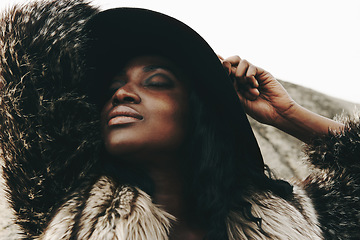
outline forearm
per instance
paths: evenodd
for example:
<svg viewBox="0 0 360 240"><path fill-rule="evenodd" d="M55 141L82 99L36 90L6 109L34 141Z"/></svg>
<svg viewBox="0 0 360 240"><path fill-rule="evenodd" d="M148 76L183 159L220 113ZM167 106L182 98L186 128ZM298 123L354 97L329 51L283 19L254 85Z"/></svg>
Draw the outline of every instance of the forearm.
<svg viewBox="0 0 360 240"><path fill-rule="evenodd" d="M343 130L344 126L343 124L317 114L308 110L297 104L294 104L286 113L282 114L276 122L275 120L274 126L283 131L293 136L306 143L314 137L323 135L328 134L329 130L339 132Z"/></svg>
<svg viewBox="0 0 360 240"><path fill-rule="evenodd" d="M341 131L344 127L344 125L314 113L302 107L294 102L285 89L270 73L260 68L253 65L247 61L236 56L225 59L221 59L224 66L229 72L230 76L235 79L235 89L239 89L238 94L241 102L242 102L246 112L252 117L259 122L271 125L307 143L314 137L328 134L329 131ZM244 88L239 88L240 85Z"/></svg>

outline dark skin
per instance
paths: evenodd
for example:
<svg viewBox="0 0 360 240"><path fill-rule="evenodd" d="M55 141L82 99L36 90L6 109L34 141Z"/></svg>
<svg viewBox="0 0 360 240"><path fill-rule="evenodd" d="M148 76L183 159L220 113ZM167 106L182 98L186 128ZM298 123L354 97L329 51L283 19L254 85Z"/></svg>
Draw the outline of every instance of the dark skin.
<svg viewBox="0 0 360 240"><path fill-rule="evenodd" d="M235 78L235 88L238 89L238 95L245 109L246 113L258 121L275 127L293 136L306 143L313 137L326 134L330 131L340 132L345 128L343 124L321 116L306 109L301 106L294 101L279 82L268 72L250 63L246 60L242 59L238 56L233 56L225 59L219 56L224 67L229 73L229 75Z"/></svg>
<svg viewBox="0 0 360 240"><path fill-rule="evenodd" d="M156 56L143 56L131 60L113 79L109 89L111 96L104 106L101 113L102 130L105 146L108 152L122 161L141 166L151 178L155 186L154 202L160 205L169 213L176 217L177 221L173 225L170 236L172 240L182 239L199 240L204 238L205 231L196 227L188 221L190 215L183 199L184 180L181 166L183 145L187 133L188 111L188 93L184 81L180 79L179 70L166 59Z"/></svg>
<svg viewBox="0 0 360 240"><path fill-rule="evenodd" d="M110 86L111 96L103 108L101 116L103 137L107 151L121 161L141 165L154 182L155 187L154 202L160 205L168 212L178 219L171 229L170 240L182 239L197 240L203 239L206 233L204 229L198 228L198 224L188 220L190 215L188 208L183 200L184 183L180 165L182 161L181 153L187 131L188 93L184 83L178 74L179 70L166 59L156 56L143 56L130 61L114 79ZM341 124L313 113L303 108L292 100L285 90L270 73L236 56L225 59L219 57L224 67L235 80L235 87L247 113L260 122L274 126L306 142L313 136L326 134L328 130L340 131L345 127Z"/></svg>

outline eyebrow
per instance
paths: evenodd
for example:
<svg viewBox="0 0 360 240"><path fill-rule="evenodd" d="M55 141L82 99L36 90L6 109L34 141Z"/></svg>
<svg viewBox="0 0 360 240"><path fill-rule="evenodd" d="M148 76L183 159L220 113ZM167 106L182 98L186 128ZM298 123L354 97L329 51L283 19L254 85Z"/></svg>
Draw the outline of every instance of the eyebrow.
<svg viewBox="0 0 360 240"><path fill-rule="evenodd" d="M172 73L174 73L174 69L173 69L170 67L163 65L148 65L142 68L143 72L149 72L154 71L158 69L162 69L168 71ZM126 71L127 70L123 69L122 70L118 72L115 76L122 76L126 75Z"/></svg>
<svg viewBox="0 0 360 240"><path fill-rule="evenodd" d="M163 69L172 73L176 73L175 72L171 67L163 65L149 65L144 67L143 66L143 71L145 72L149 72L154 71L158 69Z"/></svg>

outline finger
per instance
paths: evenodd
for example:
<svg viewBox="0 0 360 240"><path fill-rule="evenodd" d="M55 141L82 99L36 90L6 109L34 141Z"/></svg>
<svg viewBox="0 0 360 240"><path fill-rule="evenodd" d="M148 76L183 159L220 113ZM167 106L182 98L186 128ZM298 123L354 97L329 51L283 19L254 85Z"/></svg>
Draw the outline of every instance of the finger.
<svg viewBox="0 0 360 240"><path fill-rule="evenodd" d="M216 54L220 61L223 62L224 60L224 59L221 55L217 54Z"/></svg>
<svg viewBox="0 0 360 240"><path fill-rule="evenodd" d="M232 67L230 63L228 62L223 61L222 63L223 67L227 72L229 75L230 75L232 71Z"/></svg>
<svg viewBox="0 0 360 240"><path fill-rule="evenodd" d="M236 67L235 77L239 80L240 80L241 83L246 83L246 81L244 77L246 76L246 73L248 69L250 64L249 63L247 60L241 60L237 68Z"/></svg>
<svg viewBox="0 0 360 240"><path fill-rule="evenodd" d="M256 76L257 72L257 67L252 64L250 64L248 70L246 74L247 77L254 76Z"/></svg>
<svg viewBox="0 0 360 240"><path fill-rule="evenodd" d="M255 101L258 97L259 96L255 94L250 91L240 90L238 94L238 95L240 99L240 101L245 102L248 100L251 101Z"/></svg>
<svg viewBox="0 0 360 240"><path fill-rule="evenodd" d="M259 87L259 84L256 78L258 69L257 67L251 64L250 65L246 73L246 77L247 81L250 85L251 86L255 88Z"/></svg>
<svg viewBox="0 0 360 240"><path fill-rule="evenodd" d="M240 63L241 59L240 57L236 55L237 56L232 56L225 59L224 60L224 61L229 62L232 66L236 66Z"/></svg>
<svg viewBox="0 0 360 240"><path fill-rule="evenodd" d="M245 92L245 96L248 100L253 101L255 101L257 98L258 97L253 95L249 92Z"/></svg>
<svg viewBox="0 0 360 240"><path fill-rule="evenodd" d="M256 88L249 88L248 91L248 93L256 99L260 94L259 90Z"/></svg>
<svg viewBox="0 0 360 240"><path fill-rule="evenodd" d="M249 76L251 77L246 77L246 83L248 84L253 88L258 88L259 86L259 84L257 80L254 76Z"/></svg>
<svg viewBox="0 0 360 240"><path fill-rule="evenodd" d="M242 94L248 99L251 100L255 100L260 94L259 90L256 88L251 87L251 86L247 84L245 85L239 85L239 88L237 88L237 91Z"/></svg>
<svg viewBox="0 0 360 240"><path fill-rule="evenodd" d="M257 89L255 88L252 88L248 89L248 91L244 92L244 96L249 100L252 101L256 100L259 95L259 93Z"/></svg>
<svg viewBox="0 0 360 240"><path fill-rule="evenodd" d="M259 87L259 83L255 76L246 76L246 83L250 85L250 86L254 88L258 88Z"/></svg>
<svg viewBox="0 0 360 240"><path fill-rule="evenodd" d="M248 99L244 96L244 92L240 91L239 91L237 95L238 95L239 98L241 103L244 105Z"/></svg>

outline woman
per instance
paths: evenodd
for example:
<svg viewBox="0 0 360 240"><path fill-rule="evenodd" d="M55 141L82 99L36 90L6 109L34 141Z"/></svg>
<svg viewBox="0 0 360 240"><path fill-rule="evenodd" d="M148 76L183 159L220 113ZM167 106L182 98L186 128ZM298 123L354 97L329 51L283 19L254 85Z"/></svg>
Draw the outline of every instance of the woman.
<svg viewBox="0 0 360 240"><path fill-rule="evenodd" d="M309 112L294 103L288 95L270 74L236 57L220 61L203 39L187 26L165 15L141 9L115 9L96 14L86 5L65 2L51 4L64 11L72 22L79 23L81 19L70 19L82 11L82 17L91 17L84 30L77 31L77 49L68 48L67 42L75 35L69 34L66 42L60 31L58 46L51 45L49 53L66 48L61 56L37 73L37 67L46 65L35 56L25 67L34 66L27 76L23 74L20 82L14 76L15 69L24 74L23 68L9 67L3 77L3 105L6 109L1 116L10 128L10 134L2 134L2 147L6 161L5 174L15 212L27 238L54 239L311 239L356 237L358 224L357 209L358 162L349 163L332 158L326 163L317 155L320 142L315 142L312 161L321 168L302 185L292 186L286 182L272 179L265 174L265 167L255 139L240 103L239 96L249 113L262 122L276 126L307 142L314 137L328 135L328 128L335 130L333 135L325 136L339 143L355 130ZM346 214L329 211L333 206L344 209L352 207ZM100 112L100 127L96 122L94 104ZM237 96L224 68L235 81ZM335 226L333 222L350 223L346 226ZM8 96L18 92L22 93L17 99ZM88 101L81 98L82 92L88 94ZM104 142L99 143L99 131ZM333 156L337 149L326 154ZM15 90L10 80L17 83ZM333 173L334 165L340 169ZM80 56L85 57L86 63L82 62ZM12 57L2 61L11 62ZM87 73L79 76L78 71ZM333 184L336 179L341 185Z"/></svg>

